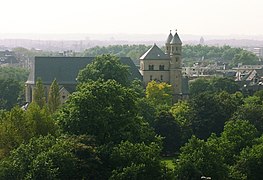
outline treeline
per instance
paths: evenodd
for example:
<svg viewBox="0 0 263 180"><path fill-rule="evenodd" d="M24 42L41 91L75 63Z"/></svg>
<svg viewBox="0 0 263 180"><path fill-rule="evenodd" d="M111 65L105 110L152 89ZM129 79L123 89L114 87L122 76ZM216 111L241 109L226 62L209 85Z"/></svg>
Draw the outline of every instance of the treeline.
<svg viewBox="0 0 263 180"><path fill-rule="evenodd" d="M206 64L218 62L226 63L231 67L237 66L239 62L247 65L260 64L258 57L254 54L241 48L235 48L228 46L217 47L215 46L188 45L184 45L182 49L183 64L186 66L192 66L194 63L199 62ZM67 55L72 56L92 56L94 57L103 54L109 54L114 55L120 57L130 57L137 66L139 63L139 58L152 46L140 45L109 45L111 46L103 47L97 46L86 50L82 52L72 52ZM13 49L18 60L23 61L29 60L33 60L35 56L61 56L61 53L57 52L40 51L35 49L27 50L29 49L19 47ZM161 47L164 52L165 47Z"/></svg>
<svg viewBox="0 0 263 180"><path fill-rule="evenodd" d="M202 62L206 63L217 62L221 62L229 64L231 66L237 66L239 62L247 65L250 65L259 64L259 58L254 54L253 53L243 49L239 48L235 48L228 46L217 47L213 46L204 46L198 45L194 46L190 45L186 45L182 47L183 57L183 61L186 65L190 65L196 62Z"/></svg>
<svg viewBox="0 0 263 180"><path fill-rule="evenodd" d="M182 52L183 62L185 66L191 66L197 62L202 62L207 64L210 63L220 62L228 64L230 66L236 66L241 63L248 65L259 64L259 59L252 53L248 51L244 50L240 48L235 48L228 46L217 47L215 46L188 45L183 45ZM99 47L99 46L85 50L82 56L96 56L102 54L110 54L115 55L120 57L123 56L131 57L135 64L139 64L139 60L140 56L148 50L151 46L139 45L113 45L106 47ZM164 47L161 48L164 50Z"/></svg>

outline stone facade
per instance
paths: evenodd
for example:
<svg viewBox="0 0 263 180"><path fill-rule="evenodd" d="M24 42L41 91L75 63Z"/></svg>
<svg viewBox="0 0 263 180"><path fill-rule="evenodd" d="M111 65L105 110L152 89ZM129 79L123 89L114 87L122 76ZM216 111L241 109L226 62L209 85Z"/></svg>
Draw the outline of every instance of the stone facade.
<svg viewBox="0 0 263 180"><path fill-rule="evenodd" d="M188 95L188 91L184 90L188 88L188 82L182 82L185 80L182 74L182 43L177 33L177 31L173 36L170 32L166 41L165 46L165 53L155 44L143 55L140 58L140 71L143 77L143 82L147 85L150 81L154 80L160 82L165 82L172 85L174 99L177 100L183 98ZM183 83L187 83L187 88L183 88Z"/></svg>

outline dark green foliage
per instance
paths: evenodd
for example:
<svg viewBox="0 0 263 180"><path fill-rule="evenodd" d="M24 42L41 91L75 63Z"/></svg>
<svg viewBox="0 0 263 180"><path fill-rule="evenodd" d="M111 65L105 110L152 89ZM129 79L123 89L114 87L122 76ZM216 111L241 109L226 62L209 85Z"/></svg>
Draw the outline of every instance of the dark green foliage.
<svg viewBox="0 0 263 180"><path fill-rule="evenodd" d="M9 67L2 67L4 68L0 68L0 89L1 93L0 98L0 108L9 110L17 104L21 105L24 104L24 84L27 78L29 73L26 69Z"/></svg>
<svg viewBox="0 0 263 180"><path fill-rule="evenodd" d="M147 124L138 116L138 112L136 104L137 94L131 89L122 86L113 80L110 80L105 82L95 81L83 84L78 87L78 91L72 94L68 102L62 110L60 114L59 123L64 131L74 134L88 134L96 136L96 141L103 144L110 142L118 143L123 140L129 140L133 142L140 142L140 140L147 140L143 136L151 132Z"/></svg>
<svg viewBox="0 0 263 180"><path fill-rule="evenodd" d="M32 101L37 104L40 108L43 108L46 104L45 92L43 84L41 79L38 79L36 82L36 86L34 87L33 94L33 99Z"/></svg>
<svg viewBox="0 0 263 180"><path fill-rule="evenodd" d="M216 145L208 143L193 136L185 146L181 148L181 152L178 159L176 161L175 170L177 177L177 179L185 180L196 179L200 179L202 175L203 176L210 177L213 179L219 179L217 180L226 179L227 177L227 167L224 163L223 158L218 154L220 154L219 150Z"/></svg>
<svg viewBox="0 0 263 180"><path fill-rule="evenodd" d="M89 49L87 49L83 52L83 56L97 56L103 54L109 54L114 55L120 57L129 57L133 60L135 64L139 64L138 60L140 56L144 53L150 48L149 46L141 45L111 45L107 47L101 47L97 46Z"/></svg>
<svg viewBox="0 0 263 180"><path fill-rule="evenodd" d="M53 113L59 108L60 104L59 86L57 83L56 78L52 83L49 90L48 101L48 108L51 114Z"/></svg>
<svg viewBox="0 0 263 180"><path fill-rule="evenodd" d="M198 137L202 139L205 139L209 137L212 132L216 133L218 135L222 132L225 122L230 119L232 115L240 104L241 103L238 94L234 94L232 95L225 92L217 93L213 93L205 92L194 97L189 101L190 105L194 110L194 115L192 121L191 119L191 124L194 134Z"/></svg>
<svg viewBox="0 0 263 180"><path fill-rule="evenodd" d="M194 115L194 110L189 103L190 102L184 101L179 101L179 102L173 105L170 110L171 113L175 119L175 120L179 125L181 129L181 144L183 144L187 142L190 137L191 139L192 133L193 135L192 124L192 120L194 119L195 113Z"/></svg>
<svg viewBox="0 0 263 180"><path fill-rule="evenodd" d="M262 167L263 161L263 143L262 141L255 145L250 148L247 148L243 149L243 150L238 158L236 163L233 167L234 172L232 176L234 176L236 174L242 174L244 178L244 179L248 179L255 180L262 179L263 165Z"/></svg>
<svg viewBox="0 0 263 180"><path fill-rule="evenodd" d="M243 149L247 147L251 147L254 143L254 139L258 137L258 132L256 128L250 123L247 121L241 120L237 120L235 121L231 121L227 122L221 135L221 140L220 144L221 152L227 164L233 164L235 161L234 156L239 154L242 150Z"/></svg>
<svg viewBox="0 0 263 180"><path fill-rule="evenodd" d="M234 80L226 78L221 78L205 79L199 78L201 79L196 79L196 80L191 82L190 85L190 95L193 96L194 96L207 91L210 92L218 92L225 91L231 94L232 94L238 91L239 90L239 86L238 85Z"/></svg>
<svg viewBox="0 0 263 180"><path fill-rule="evenodd" d="M257 128L257 130L263 133L263 109L262 100L257 96L251 96L244 99L245 103L244 105L240 106L234 114L232 118L233 120L244 119L242 120L247 120Z"/></svg>
<svg viewBox="0 0 263 180"><path fill-rule="evenodd" d="M130 75L129 71L128 66L123 65L120 61L116 56L108 55L100 55L102 56L97 56L92 62L92 63L87 65L84 69L80 71L78 76L77 78L78 82L82 83L87 82L91 80L95 81L99 79L102 79L106 81L110 79L112 79L123 85L127 85L130 84L128 80L128 79Z"/></svg>
<svg viewBox="0 0 263 180"><path fill-rule="evenodd" d="M240 48L233 48L229 46L218 47L214 46L207 46L195 45L197 46L190 45L187 45L183 46L182 51L184 59L183 60L184 64L189 65L191 65L196 62L200 62L202 59L202 63L208 63L220 61L230 65L231 66L237 66L238 63L248 64L249 65L258 63L258 58L252 53L247 51Z"/></svg>
<svg viewBox="0 0 263 180"><path fill-rule="evenodd" d="M14 107L11 111L2 112L0 119L0 158L1 158L9 154L10 151L18 147L21 143L29 141L32 137L37 137L41 135L54 134L56 133L57 127L54 121L50 116L47 110L39 108L36 104L32 103L26 111L25 111L18 107Z"/></svg>
<svg viewBox="0 0 263 180"><path fill-rule="evenodd" d="M156 143L152 143L148 145L141 143L136 143L134 144L127 141L121 143L113 149L111 156L111 160L115 167L115 168L112 172L110 179L117 179L121 180L126 179L143 179L147 180L156 179L169 179L168 174L165 170L165 166L160 162L160 147Z"/></svg>
<svg viewBox="0 0 263 180"><path fill-rule="evenodd" d="M0 79L0 92L1 90L0 97L0 109L5 109L9 110L17 104L18 104L18 99L21 94L23 91L23 89L19 82L13 79L6 78L8 79Z"/></svg>
<svg viewBox="0 0 263 180"><path fill-rule="evenodd" d="M182 137L181 129L179 125L174 118L171 113L163 111L157 115L155 122L154 120L154 126L156 134L157 134L163 137L163 149L162 153L165 155L173 155L178 151L180 146L181 146L181 135Z"/></svg>
<svg viewBox="0 0 263 180"><path fill-rule="evenodd" d="M92 140L88 136L72 137L54 137L49 135L49 136L37 138L33 138L28 144L23 144L18 148L11 153L10 157L7 158L1 161L0 166L0 178L3 179L96 179L94 178L100 179L99 172L95 170L100 166L100 161L96 154L96 150L94 148Z"/></svg>

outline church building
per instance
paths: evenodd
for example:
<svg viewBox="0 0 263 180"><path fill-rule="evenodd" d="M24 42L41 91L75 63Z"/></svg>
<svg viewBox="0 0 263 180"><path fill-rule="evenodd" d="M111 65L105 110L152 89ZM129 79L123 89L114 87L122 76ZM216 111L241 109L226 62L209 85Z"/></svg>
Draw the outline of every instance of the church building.
<svg viewBox="0 0 263 180"><path fill-rule="evenodd" d="M165 82L172 85L174 101L178 101L176 100L187 98L188 94L188 81L187 77L182 77L182 42L177 32L172 36L171 30L165 43L165 53L155 44L144 54L140 58L140 73L142 74L145 85L150 81Z"/></svg>

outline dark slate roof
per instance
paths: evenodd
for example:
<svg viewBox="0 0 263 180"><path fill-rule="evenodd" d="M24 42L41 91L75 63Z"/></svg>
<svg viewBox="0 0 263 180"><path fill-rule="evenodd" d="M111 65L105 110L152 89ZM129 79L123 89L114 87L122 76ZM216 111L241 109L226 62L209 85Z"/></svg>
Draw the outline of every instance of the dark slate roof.
<svg viewBox="0 0 263 180"><path fill-rule="evenodd" d="M147 51L147 52L140 57L141 60L168 60L171 58L166 54L155 44Z"/></svg>
<svg viewBox="0 0 263 180"><path fill-rule="evenodd" d="M177 35L177 31L174 36L173 37L173 38L170 43L171 44L180 44L181 46L182 42L180 39L178 33Z"/></svg>
<svg viewBox="0 0 263 180"><path fill-rule="evenodd" d="M35 84L35 83L38 78L41 78L43 84L51 84L55 77L58 83L58 84L65 85L75 84L77 83L76 78L80 70L86 67L86 65L92 62L92 60L96 57L35 57L33 64L33 68L32 68L27 81L26 83L29 84ZM138 69L133 62L129 57L121 57L120 60L122 63L129 66L131 74L131 79L136 79L134 78L142 79L142 77Z"/></svg>
<svg viewBox="0 0 263 180"><path fill-rule="evenodd" d="M171 33L171 30L170 33L167 38L166 43L166 44L170 44L171 40L172 42L173 36Z"/></svg>

